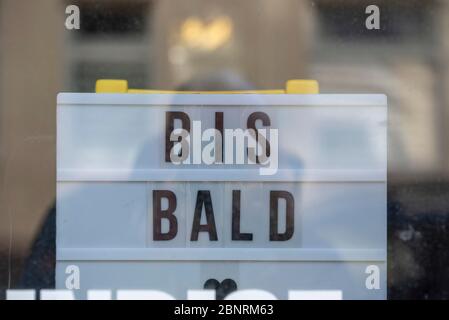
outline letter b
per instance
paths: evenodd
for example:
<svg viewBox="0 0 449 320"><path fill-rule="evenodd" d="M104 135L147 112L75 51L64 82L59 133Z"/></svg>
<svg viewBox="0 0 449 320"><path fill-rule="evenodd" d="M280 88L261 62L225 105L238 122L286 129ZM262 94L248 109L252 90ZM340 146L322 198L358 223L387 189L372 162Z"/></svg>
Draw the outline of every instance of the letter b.
<svg viewBox="0 0 449 320"><path fill-rule="evenodd" d="M177 206L176 195L172 192L168 190L154 190L153 193L153 240L157 241L166 240L171 240L176 237L177 233L178 225L176 216L173 214ZM169 223L169 229L167 233L162 233L162 220L163 218L167 219ZM168 205L167 209L162 210L162 198L166 198L168 201Z"/></svg>

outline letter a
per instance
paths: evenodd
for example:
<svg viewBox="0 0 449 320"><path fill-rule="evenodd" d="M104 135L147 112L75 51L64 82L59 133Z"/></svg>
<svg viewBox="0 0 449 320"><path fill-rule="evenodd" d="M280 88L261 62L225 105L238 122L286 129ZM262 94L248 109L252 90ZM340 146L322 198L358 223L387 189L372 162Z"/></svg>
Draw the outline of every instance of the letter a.
<svg viewBox="0 0 449 320"><path fill-rule="evenodd" d="M66 18L65 23L65 25L68 30L72 30L74 29L79 30L80 28L80 11L78 6L74 5L70 5L66 7L65 13L70 15Z"/></svg>

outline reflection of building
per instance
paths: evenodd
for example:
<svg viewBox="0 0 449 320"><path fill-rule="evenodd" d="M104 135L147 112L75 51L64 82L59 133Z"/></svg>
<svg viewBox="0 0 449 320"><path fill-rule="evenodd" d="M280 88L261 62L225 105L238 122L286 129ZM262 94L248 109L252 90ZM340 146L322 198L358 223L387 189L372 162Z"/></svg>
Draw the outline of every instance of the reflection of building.
<svg viewBox="0 0 449 320"><path fill-rule="evenodd" d="M96 78L127 78L133 87L173 88L200 74L208 75L224 71L237 75L259 88L282 87L288 78L314 78L320 81L322 92L387 93L390 107L389 169L393 178L423 178L448 172L449 149L445 144L448 97L447 92L449 47L446 35L449 8L444 2L426 1L376 1L381 9L381 31L368 31L363 28L365 16L364 9L371 2L350 0L340 1L261 0L257 1L225 0L198 0L68 1L81 7L81 31L69 31L64 28L66 0L40 1L0 0L0 182L0 282L3 276L3 254L12 234L13 253L24 254L44 214L55 198L55 98L58 91L92 91Z"/></svg>
<svg viewBox="0 0 449 320"><path fill-rule="evenodd" d="M407 175L433 174L435 170L443 170L446 157L442 129L444 110L439 84L442 80L440 56L436 53L442 49L439 44L438 21L435 3L431 1L376 1L381 9L381 28L378 32L364 29L364 8L371 2L361 1L345 1L344 5L330 1L320 1L318 8L319 41L314 42L314 58L309 64L311 77L319 79L324 92L352 92L356 93L379 92L387 94L389 102L389 171L393 177Z"/></svg>
<svg viewBox="0 0 449 320"><path fill-rule="evenodd" d="M151 54L153 50L153 39L150 26L152 7L150 1L138 0L136 1L78 1L82 28L78 31L64 33L65 41L64 55L66 59L67 71L64 75L67 87L72 91L88 92L93 90L96 78L123 78L130 79L131 85L138 86L144 86L151 83Z"/></svg>

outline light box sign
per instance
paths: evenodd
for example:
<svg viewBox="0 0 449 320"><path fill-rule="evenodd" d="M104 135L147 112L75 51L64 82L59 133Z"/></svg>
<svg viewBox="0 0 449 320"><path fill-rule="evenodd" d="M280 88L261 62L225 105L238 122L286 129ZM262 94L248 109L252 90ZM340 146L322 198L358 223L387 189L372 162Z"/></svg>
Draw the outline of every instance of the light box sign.
<svg viewBox="0 0 449 320"><path fill-rule="evenodd" d="M385 95L204 94L108 94L63 93L58 95L57 120L57 249L56 288L65 289L69 272L74 265L79 271L79 289L74 290L77 298L84 299L88 289L147 289L164 291L177 299L186 299L188 290L216 289L218 300L236 290L258 289L269 292L279 299L287 299L289 291L340 292L343 299L386 299L386 270L387 104Z"/></svg>

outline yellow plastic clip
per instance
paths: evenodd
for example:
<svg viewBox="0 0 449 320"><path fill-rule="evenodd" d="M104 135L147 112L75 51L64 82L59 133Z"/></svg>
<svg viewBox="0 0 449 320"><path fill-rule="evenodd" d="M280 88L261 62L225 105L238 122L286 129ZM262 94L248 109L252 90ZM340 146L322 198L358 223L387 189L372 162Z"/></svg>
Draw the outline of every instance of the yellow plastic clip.
<svg viewBox="0 0 449 320"><path fill-rule="evenodd" d="M128 93L128 84L127 80L104 79L103 79L101 79L96 81L96 87L95 89L96 93Z"/></svg>
<svg viewBox="0 0 449 320"><path fill-rule="evenodd" d="M315 80L304 80L294 79L296 80L291 80L287 81L286 86L286 93L289 94L319 94L319 85L317 81Z"/></svg>
<svg viewBox="0 0 449 320"><path fill-rule="evenodd" d="M104 79L96 80L96 93L136 93L159 94L233 94L319 94L319 86L317 80L312 80L296 79L287 81L285 89L261 90L213 91L183 91L161 90L131 89L129 89L127 80Z"/></svg>

